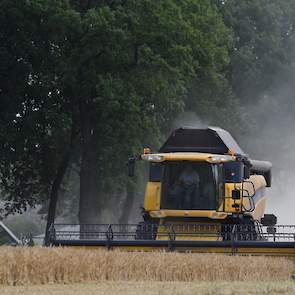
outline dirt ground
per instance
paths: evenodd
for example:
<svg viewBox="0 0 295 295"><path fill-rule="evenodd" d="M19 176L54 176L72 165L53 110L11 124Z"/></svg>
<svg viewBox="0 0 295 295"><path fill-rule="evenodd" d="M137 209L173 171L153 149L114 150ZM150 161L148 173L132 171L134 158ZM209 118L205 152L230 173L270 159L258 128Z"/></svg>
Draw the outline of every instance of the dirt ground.
<svg viewBox="0 0 295 295"><path fill-rule="evenodd" d="M192 282L143 282L107 281L107 282L75 284L58 284L46 285L24 286L10 286L0 287L0 295L53 295L95 295L105 294L110 295L136 295L140 294L145 295L196 295L200 294L205 295L229 295L240 294L238 295L249 294L295 294L295 282L290 281L274 282L263 282L259 283L255 282L200 282L196 283Z"/></svg>

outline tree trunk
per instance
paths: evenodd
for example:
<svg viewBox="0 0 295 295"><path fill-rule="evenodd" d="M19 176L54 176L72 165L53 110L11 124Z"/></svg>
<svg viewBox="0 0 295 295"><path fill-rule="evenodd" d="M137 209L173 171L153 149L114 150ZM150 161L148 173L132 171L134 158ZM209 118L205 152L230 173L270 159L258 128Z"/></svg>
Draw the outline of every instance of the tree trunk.
<svg viewBox="0 0 295 295"><path fill-rule="evenodd" d="M65 174L67 170L74 147L75 139L75 131L76 133L75 127L73 122L72 124L70 141L68 145L65 149L64 153L59 164L56 175L51 188L50 198L49 205L47 220L44 242L45 246L49 246L50 242L50 233L49 231L52 224L54 223L57 203L58 202L59 190L63 180Z"/></svg>
<svg viewBox="0 0 295 295"><path fill-rule="evenodd" d="M97 141L98 143L97 135L95 131L95 126L93 126L91 118L91 113L92 111L90 105L87 101L81 101L80 105L81 127L82 137L81 150L81 159L80 182L80 191L79 216L79 223L81 224L98 223L100 205L99 207L99 179L98 154Z"/></svg>

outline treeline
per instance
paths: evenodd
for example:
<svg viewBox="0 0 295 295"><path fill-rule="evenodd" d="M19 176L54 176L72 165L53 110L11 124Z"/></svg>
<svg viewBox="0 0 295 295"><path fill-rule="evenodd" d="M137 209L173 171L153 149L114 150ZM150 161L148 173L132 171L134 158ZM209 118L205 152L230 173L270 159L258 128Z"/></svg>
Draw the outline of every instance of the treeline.
<svg viewBox="0 0 295 295"><path fill-rule="evenodd" d="M79 187L79 222L84 223L95 222L99 220L101 210L112 203L120 221L126 221L137 189L139 176L131 181L126 175L126 160L129 155L140 153L144 145L156 149L169 132L174 121L188 111L193 113L206 124L217 125L229 130L242 141L245 134L259 132L259 128L248 110L263 99L267 104L277 102L277 91L283 80L292 85L294 70L294 45L295 1L289 0L129 0L1 0L0 5L0 187L5 206L1 209L2 216L16 212L21 212L29 206L51 200L48 219L53 221L58 194L66 187ZM76 171L78 176L75 181L66 176L72 171ZM295 106L289 104L288 94L284 105L288 111Z"/></svg>

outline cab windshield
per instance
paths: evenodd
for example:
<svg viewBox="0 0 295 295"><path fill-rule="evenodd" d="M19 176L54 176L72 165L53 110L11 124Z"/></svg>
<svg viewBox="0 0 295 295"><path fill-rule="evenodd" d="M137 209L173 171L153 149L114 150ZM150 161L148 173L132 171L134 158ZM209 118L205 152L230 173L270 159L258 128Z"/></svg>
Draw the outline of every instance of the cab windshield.
<svg viewBox="0 0 295 295"><path fill-rule="evenodd" d="M215 210L218 206L218 197L216 181L218 171L216 169L216 165L202 162L180 161L163 162L161 182L162 183L161 196L161 209L200 210Z"/></svg>

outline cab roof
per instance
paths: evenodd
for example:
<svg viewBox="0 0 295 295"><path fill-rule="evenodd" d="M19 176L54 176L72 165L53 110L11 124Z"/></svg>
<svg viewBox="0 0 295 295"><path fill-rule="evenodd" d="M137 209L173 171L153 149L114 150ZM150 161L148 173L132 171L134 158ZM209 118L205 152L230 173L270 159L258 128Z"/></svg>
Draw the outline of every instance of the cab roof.
<svg viewBox="0 0 295 295"><path fill-rule="evenodd" d="M173 132L159 150L159 153L180 152L194 152L214 154L227 154L231 151L239 155L246 156L246 155L237 143L230 133L225 130L218 127L210 127L202 129L195 128L191 127L182 127L173 131Z"/></svg>

